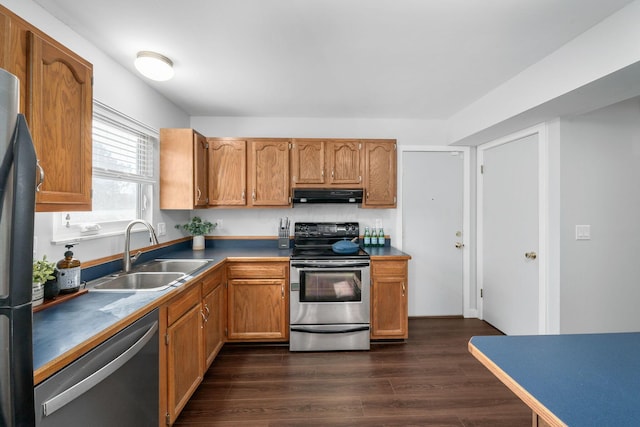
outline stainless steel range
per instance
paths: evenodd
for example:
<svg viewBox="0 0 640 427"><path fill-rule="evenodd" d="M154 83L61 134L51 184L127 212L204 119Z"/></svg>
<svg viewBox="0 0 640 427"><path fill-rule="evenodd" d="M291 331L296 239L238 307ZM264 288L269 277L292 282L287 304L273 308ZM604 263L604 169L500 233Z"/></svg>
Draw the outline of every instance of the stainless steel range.
<svg viewBox="0 0 640 427"><path fill-rule="evenodd" d="M369 350L370 343L370 256L359 247L355 253L348 254L336 253L332 248L333 244L341 240L359 242L359 224L354 222L344 223L328 223L296 223L294 229L294 247L290 263L290 351Z"/></svg>

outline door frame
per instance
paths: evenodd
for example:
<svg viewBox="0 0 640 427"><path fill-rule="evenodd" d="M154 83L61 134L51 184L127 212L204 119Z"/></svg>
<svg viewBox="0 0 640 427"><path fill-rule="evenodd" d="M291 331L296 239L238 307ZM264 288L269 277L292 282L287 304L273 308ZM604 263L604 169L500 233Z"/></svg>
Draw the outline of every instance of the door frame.
<svg viewBox="0 0 640 427"><path fill-rule="evenodd" d="M471 152L470 147L438 146L419 145L399 145L398 174L399 178L397 191L398 197L398 214L396 217L396 230L401 230L398 244L401 249L405 231L403 227L403 184L404 174L403 155L407 152L440 152L463 153L463 196L462 242L464 245L462 265L463 285L463 316L466 318L473 318L478 317L478 308L470 306L473 300L473 293L470 274L471 256L471 212L470 208L471 196Z"/></svg>
<svg viewBox="0 0 640 427"><path fill-rule="evenodd" d="M481 294L483 287L484 260L483 247L484 239L482 226L483 222L483 181L482 168L485 152L489 149L535 135L538 140L538 216L539 220L538 231L538 334L549 333L549 234L549 130L546 123L542 123L478 146L476 170L477 194L477 266L476 270L477 292L477 305L479 309L479 318L484 320L483 305Z"/></svg>

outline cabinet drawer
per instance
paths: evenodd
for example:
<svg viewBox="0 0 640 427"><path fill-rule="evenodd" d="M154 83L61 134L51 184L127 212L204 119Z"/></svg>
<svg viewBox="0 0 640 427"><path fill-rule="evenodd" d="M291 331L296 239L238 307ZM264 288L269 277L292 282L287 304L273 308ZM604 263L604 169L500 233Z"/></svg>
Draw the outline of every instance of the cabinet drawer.
<svg viewBox="0 0 640 427"><path fill-rule="evenodd" d="M227 274L229 279L238 278L286 278L289 265L288 263L280 262L258 262L254 263L232 263L228 264Z"/></svg>
<svg viewBox="0 0 640 427"><path fill-rule="evenodd" d="M400 260L402 261L373 261L371 264L372 275L375 277L378 276L402 276L406 275L407 263L408 262Z"/></svg>
<svg viewBox="0 0 640 427"><path fill-rule="evenodd" d="M217 287L222 284L223 280L223 268L218 268L207 275L204 279L202 285L203 295L207 295L213 290Z"/></svg>
<svg viewBox="0 0 640 427"><path fill-rule="evenodd" d="M172 324L177 320L192 307L200 302L200 286L194 286L184 294L178 297L171 302L168 307L168 325Z"/></svg>

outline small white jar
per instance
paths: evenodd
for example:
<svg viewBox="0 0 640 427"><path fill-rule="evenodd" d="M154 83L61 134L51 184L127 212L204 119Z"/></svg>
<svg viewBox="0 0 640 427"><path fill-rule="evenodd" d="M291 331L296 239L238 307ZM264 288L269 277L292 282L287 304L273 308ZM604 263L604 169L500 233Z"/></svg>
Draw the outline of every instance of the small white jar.
<svg viewBox="0 0 640 427"><path fill-rule="evenodd" d="M34 307L38 306L42 304L44 300L44 285L40 283L33 283L32 286L32 306Z"/></svg>

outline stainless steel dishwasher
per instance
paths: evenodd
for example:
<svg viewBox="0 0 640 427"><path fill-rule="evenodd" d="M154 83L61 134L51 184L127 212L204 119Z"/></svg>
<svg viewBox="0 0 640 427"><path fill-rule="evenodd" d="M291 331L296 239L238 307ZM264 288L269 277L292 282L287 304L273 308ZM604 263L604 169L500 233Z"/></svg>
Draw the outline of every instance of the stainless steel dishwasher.
<svg viewBox="0 0 640 427"><path fill-rule="evenodd" d="M105 426L132 427L159 426L159 368L158 310L156 309L132 324L35 387L35 400L36 426L46 427Z"/></svg>

